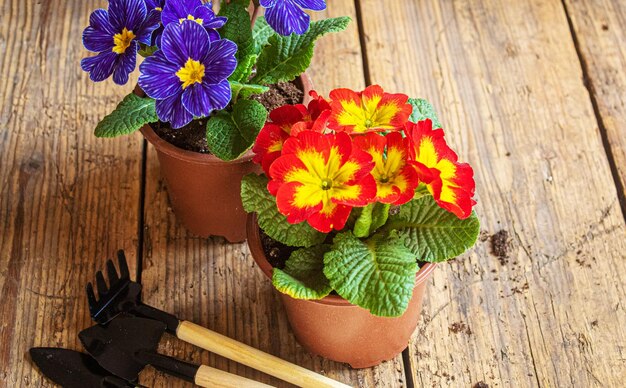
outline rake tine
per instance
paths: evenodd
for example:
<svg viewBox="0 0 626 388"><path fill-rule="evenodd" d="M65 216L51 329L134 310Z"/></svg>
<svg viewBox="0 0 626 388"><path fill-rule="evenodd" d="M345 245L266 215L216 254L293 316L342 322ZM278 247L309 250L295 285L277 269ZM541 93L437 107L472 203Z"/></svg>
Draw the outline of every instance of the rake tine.
<svg viewBox="0 0 626 388"><path fill-rule="evenodd" d="M96 284L99 296L102 298L107 292L108 290L104 277L101 271L96 272Z"/></svg>
<svg viewBox="0 0 626 388"><path fill-rule="evenodd" d="M108 280L109 278L109 283L111 287L119 280L117 272L113 263L111 260L107 260L106 266L107 270Z"/></svg>
<svg viewBox="0 0 626 388"><path fill-rule="evenodd" d="M89 282L86 287L87 296L88 298L88 302L90 307L95 306L97 302L96 299L95 292L94 294L93 286L91 282Z"/></svg>
<svg viewBox="0 0 626 388"><path fill-rule="evenodd" d="M128 279L130 278L129 274L129 270L125 256L124 251L120 249L117 253L118 257L118 261L120 270L120 278L123 279Z"/></svg>

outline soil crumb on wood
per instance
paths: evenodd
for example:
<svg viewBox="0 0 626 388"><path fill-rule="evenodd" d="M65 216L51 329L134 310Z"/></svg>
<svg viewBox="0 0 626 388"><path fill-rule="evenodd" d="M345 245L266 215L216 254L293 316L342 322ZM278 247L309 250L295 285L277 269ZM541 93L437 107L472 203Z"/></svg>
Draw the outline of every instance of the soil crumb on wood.
<svg viewBox="0 0 626 388"><path fill-rule="evenodd" d="M287 104L300 104L303 100L304 92L296 86L296 84L292 82L283 82L269 86L269 90L262 94L251 97L258 101L269 111Z"/></svg>
<svg viewBox="0 0 626 388"><path fill-rule="evenodd" d="M463 322L456 322L449 326L449 331L455 334L461 333L465 333L465 334L469 335L473 334L469 326Z"/></svg>
<svg viewBox="0 0 626 388"><path fill-rule="evenodd" d="M482 381L475 383L473 387L474 388L489 388L489 385Z"/></svg>
<svg viewBox="0 0 626 388"><path fill-rule="evenodd" d="M510 247L509 234L507 230L501 230L496 233L492 235L490 240L491 244L491 253L498 257L500 264L504 265L508 263Z"/></svg>
<svg viewBox="0 0 626 388"><path fill-rule="evenodd" d="M167 123L158 122L158 123L151 124L152 128L157 135L168 142L179 148L205 154L209 154L210 152L207 145L206 138L206 119L195 120L188 124L188 125L178 129L174 129Z"/></svg>

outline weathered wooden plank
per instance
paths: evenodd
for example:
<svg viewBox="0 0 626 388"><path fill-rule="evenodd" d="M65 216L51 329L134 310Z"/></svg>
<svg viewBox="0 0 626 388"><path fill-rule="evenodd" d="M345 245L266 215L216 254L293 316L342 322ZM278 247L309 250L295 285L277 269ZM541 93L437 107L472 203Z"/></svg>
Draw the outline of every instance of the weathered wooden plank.
<svg viewBox="0 0 626 388"><path fill-rule="evenodd" d="M505 265L490 254L489 240L479 244L475 250L452 263L440 266L430 284L422 322L411 344L412 368L417 386L470 386L480 381L499 386L622 386L626 374L624 351L626 344L624 296L626 231L606 156L562 5L559 1L519 0L434 1L389 1L361 0L371 78L391 91L403 91L432 100L440 114L449 138L464 159L476 166L478 210L486 233L492 234L502 229L510 232L512 249ZM611 16L609 28L617 28L619 17ZM624 93L618 82L611 84L614 93ZM613 58L608 60L607 68L618 68ZM605 57L594 51L597 63Z"/></svg>
<svg viewBox="0 0 626 388"><path fill-rule="evenodd" d="M601 118L600 120L607 137L609 147L613 156L621 184L622 200L626 194L626 76L624 70L626 66L626 2L622 1L596 0L565 0L564 4L572 25L587 77L587 84L592 94ZM622 210L626 212L626 203L622 203Z"/></svg>
<svg viewBox="0 0 626 388"><path fill-rule="evenodd" d="M95 2L74 2L70 7L63 1L28 2L14 0L2 2L0 9L0 46L3 54L0 59L0 353L0 387L51 386L34 368L26 351L33 346L52 346L81 348L76 333L91 325L83 289L104 262L104 258L113 255L118 248L125 248L133 257L137 246L137 221L140 179L141 139L136 137L113 140L97 140L92 133L97 122L129 89L111 87L112 82L94 85L80 68L79 61L85 54L80 38Z"/></svg>
<svg viewBox="0 0 626 388"><path fill-rule="evenodd" d="M376 368L358 371L351 370L346 366L309 355L298 345L289 328L284 310L270 283L255 265L245 244L227 244L221 239L199 239L189 236L177 222L168 206L166 191L159 174L159 167L153 147L149 147L147 164L145 252L142 278L145 300L187 319L267 352L344 382L361 386L401 386L405 383L401 357ZM326 93L338 84L361 89L364 79L354 5L351 0L335 0L329 4L329 10L315 15L315 18L346 15L352 16L355 21L347 32L324 37L319 43L310 73L319 92ZM162 342L161 351L170 355L199 362L274 385L286 387L286 383L180 342L172 336ZM142 374L142 383L151 386L185 386L151 370Z"/></svg>

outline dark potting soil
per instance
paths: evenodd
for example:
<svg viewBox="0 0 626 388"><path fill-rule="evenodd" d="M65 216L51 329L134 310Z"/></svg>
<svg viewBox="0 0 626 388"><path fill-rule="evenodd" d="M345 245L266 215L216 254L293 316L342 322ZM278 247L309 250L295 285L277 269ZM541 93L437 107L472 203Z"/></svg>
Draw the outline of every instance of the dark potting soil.
<svg viewBox="0 0 626 388"><path fill-rule="evenodd" d="M269 86L270 89L266 92L262 94L253 96L252 98L258 101L269 111L287 104L298 104L303 101L304 93L294 82L283 82Z"/></svg>
<svg viewBox="0 0 626 388"><path fill-rule="evenodd" d="M210 154L206 141L206 119L202 119L193 121L183 128L174 129L167 123L163 123L159 122L151 124L152 128L157 135L168 142L179 148L195 152L206 154Z"/></svg>
<svg viewBox="0 0 626 388"><path fill-rule="evenodd" d="M474 388L489 388L489 385L482 381L478 381L473 387Z"/></svg>
<svg viewBox="0 0 626 388"><path fill-rule="evenodd" d="M262 246L269 263L275 268L283 269L287 260L290 256L292 252L298 249L297 247L291 247L281 243L275 240L270 237L262 230L260 230L260 234Z"/></svg>
<svg viewBox="0 0 626 388"><path fill-rule="evenodd" d="M160 122L151 124L152 128L157 135L163 139L179 148L195 152L206 154L210 154L206 141L206 119L202 119L193 121L183 128L175 129L171 128L169 124ZM286 104L297 104L303 101L304 92L298 86L295 82L286 82L268 86L269 90L263 94L251 97L259 102L269 111Z"/></svg>

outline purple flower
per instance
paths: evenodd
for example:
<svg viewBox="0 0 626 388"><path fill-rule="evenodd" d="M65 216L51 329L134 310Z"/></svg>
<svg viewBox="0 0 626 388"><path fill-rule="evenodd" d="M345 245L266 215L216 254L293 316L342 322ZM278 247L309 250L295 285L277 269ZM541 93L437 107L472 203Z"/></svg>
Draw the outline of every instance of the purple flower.
<svg viewBox="0 0 626 388"><path fill-rule="evenodd" d="M302 34L307 31L310 21L310 17L301 9L306 9L320 11L326 8L325 0L260 0L260 4L267 9L265 13L265 17L269 25L279 34L285 36L289 35L293 33Z"/></svg>
<svg viewBox="0 0 626 388"><path fill-rule="evenodd" d="M221 28L227 21L227 17L220 17L216 16L211 7L212 3L203 4L201 0L167 0L167 1L162 13L162 20L164 27L172 23L180 24L185 20L192 20L205 27L210 36L211 40L219 40L220 36L216 29Z"/></svg>
<svg viewBox="0 0 626 388"><path fill-rule="evenodd" d="M144 0L110 0L108 10L100 9L95 10L90 16L90 25L83 31L83 43L85 48L90 51L100 53L96 56L85 58L80 62L83 70L90 73L90 79L96 82L105 80L113 74L113 81L121 86L128 81L129 75L134 69L136 65L136 56L138 48L138 42L149 44L152 31L159 25L146 19L147 12Z"/></svg>
<svg viewBox="0 0 626 388"><path fill-rule="evenodd" d="M166 0L145 0L146 5L147 7L148 15L147 19L152 23L159 24L157 28L153 31L151 40L150 45L155 47L155 45L160 47L160 42L164 27L161 23L161 14L165 5Z"/></svg>
<svg viewBox="0 0 626 388"><path fill-rule="evenodd" d="M226 39L211 41L208 33L198 22L184 21L180 23L171 23L166 26L162 38L162 47L153 55L145 59L140 68L139 85L149 97L156 99L156 112L161 121L170 122L173 128L183 127L195 117L204 117L209 115L211 111L225 108L231 99L231 89L227 79L235 70L237 63L234 55L237 50L236 44Z"/></svg>

